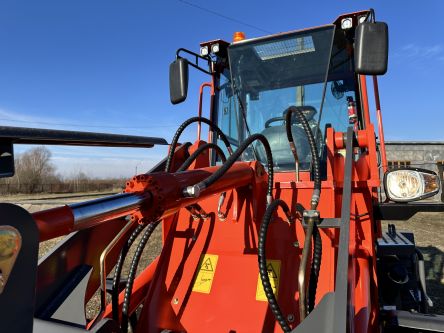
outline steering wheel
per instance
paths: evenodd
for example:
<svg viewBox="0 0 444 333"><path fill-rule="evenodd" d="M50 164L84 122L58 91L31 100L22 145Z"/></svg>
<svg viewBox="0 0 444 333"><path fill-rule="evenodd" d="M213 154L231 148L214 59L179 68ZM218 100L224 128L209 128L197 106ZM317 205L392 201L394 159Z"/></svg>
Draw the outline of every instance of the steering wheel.
<svg viewBox="0 0 444 333"><path fill-rule="evenodd" d="M300 109L308 121L312 120L315 115L317 112L315 108L313 106L305 105L306 106L301 106L295 107L299 109ZM265 128L269 128L271 123L279 121L285 121L287 111L286 109L281 117L275 117L268 119L265 123ZM298 122L295 118L294 122L298 124Z"/></svg>

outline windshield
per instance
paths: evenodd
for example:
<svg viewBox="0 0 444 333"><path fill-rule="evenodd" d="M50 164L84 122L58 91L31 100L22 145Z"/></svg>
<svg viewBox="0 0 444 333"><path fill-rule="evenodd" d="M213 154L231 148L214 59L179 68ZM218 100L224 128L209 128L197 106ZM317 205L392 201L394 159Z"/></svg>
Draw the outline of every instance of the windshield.
<svg viewBox="0 0 444 333"><path fill-rule="evenodd" d="M291 106L303 106L303 111L317 140L321 153L323 144L325 124L331 124L337 130L345 130L349 124L347 108L350 98L355 101L355 86L350 55L346 48L345 37L339 33L335 34L334 26L327 26L307 31L295 32L232 45L229 49L229 60L231 68L231 76L227 73L221 76L218 109L218 124L228 135L235 146L251 134L261 133L269 140L276 170L294 170L294 160L290 150L285 130L285 110ZM292 130L299 156L301 169L309 169L311 160L310 151L305 133L294 117L292 125ZM254 148L244 154L243 159L258 159L265 163L265 154L259 142Z"/></svg>

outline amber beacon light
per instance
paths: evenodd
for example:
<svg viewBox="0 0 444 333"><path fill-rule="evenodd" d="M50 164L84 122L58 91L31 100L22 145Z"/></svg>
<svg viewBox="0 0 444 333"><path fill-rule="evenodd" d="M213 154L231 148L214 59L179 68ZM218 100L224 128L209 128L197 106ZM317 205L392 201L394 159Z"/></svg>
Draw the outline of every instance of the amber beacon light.
<svg viewBox="0 0 444 333"><path fill-rule="evenodd" d="M244 32L235 32L233 35L233 42L238 42L246 39L245 34Z"/></svg>

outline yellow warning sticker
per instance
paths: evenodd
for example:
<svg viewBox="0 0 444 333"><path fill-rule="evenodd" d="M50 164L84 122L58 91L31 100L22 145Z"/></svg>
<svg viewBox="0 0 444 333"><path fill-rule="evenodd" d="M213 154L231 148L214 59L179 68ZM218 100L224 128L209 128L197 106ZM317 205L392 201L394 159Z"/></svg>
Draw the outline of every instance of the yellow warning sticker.
<svg viewBox="0 0 444 333"><path fill-rule="evenodd" d="M279 260L267 260L267 267L268 275L273 292L276 298L278 298L279 283L280 277L280 273L281 261ZM261 279L259 274L258 279L256 294L256 300L261 301L267 301L267 298L264 291Z"/></svg>
<svg viewBox="0 0 444 333"><path fill-rule="evenodd" d="M197 292L209 294L211 290L211 288L216 270L217 263L218 259L218 255L206 254L202 255L199 263L199 270L195 279L192 291Z"/></svg>

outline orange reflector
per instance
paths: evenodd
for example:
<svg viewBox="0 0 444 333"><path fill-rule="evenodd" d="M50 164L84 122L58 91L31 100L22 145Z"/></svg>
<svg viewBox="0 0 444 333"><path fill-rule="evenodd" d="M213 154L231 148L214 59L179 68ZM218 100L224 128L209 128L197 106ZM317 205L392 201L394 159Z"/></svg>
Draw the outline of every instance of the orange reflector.
<svg viewBox="0 0 444 333"><path fill-rule="evenodd" d="M238 42L243 40L247 37L245 37L245 33L243 32L235 32L233 36L233 42Z"/></svg>

